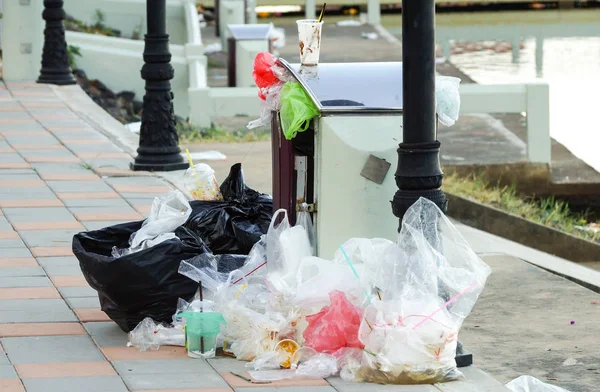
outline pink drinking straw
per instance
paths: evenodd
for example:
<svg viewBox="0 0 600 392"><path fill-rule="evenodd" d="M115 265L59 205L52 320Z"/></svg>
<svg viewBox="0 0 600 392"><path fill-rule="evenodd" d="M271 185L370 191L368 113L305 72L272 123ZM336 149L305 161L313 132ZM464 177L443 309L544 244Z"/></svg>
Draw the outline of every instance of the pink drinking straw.
<svg viewBox="0 0 600 392"><path fill-rule="evenodd" d="M427 321L429 320L439 312L444 309L457 300L476 286L478 285L478 281L474 281L471 285L461 292L456 295L439 308L432 313L414 326L413 329L414 330L421 326Z"/></svg>

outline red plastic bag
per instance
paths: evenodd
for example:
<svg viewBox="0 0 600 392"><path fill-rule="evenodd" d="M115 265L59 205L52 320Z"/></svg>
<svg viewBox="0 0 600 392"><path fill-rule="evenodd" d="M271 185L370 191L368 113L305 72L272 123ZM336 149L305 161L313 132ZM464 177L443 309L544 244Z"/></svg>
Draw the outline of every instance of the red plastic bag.
<svg viewBox="0 0 600 392"><path fill-rule="evenodd" d="M268 87L280 82L279 78L273 72L272 68L275 64L276 58L271 54L267 52L261 52L256 55L254 65L253 77L255 82L259 89L259 97L265 101L265 96L260 90L264 88Z"/></svg>
<svg viewBox="0 0 600 392"><path fill-rule="evenodd" d="M358 332L361 322L363 311L355 306L348 300L343 292L338 291L334 291L329 294L331 305L323 308L319 313L305 317L309 325L303 333L305 340L305 345L314 349L318 352L334 352L342 348L348 347L364 349L364 345L358 340Z"/></svg>

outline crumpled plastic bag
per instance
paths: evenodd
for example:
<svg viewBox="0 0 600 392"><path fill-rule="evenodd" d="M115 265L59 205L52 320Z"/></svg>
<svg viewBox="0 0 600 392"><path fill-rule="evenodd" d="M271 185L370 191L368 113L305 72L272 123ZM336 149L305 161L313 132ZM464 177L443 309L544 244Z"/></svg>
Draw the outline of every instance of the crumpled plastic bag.
<svg viewBox="0 0 600 392"><path fill-rule="evenodd" d="M261 52L256 55L254 63L254 69L252 75L254 80L256 84L260 89L274 85L280 81L277 76L273 73L272 68L275 64L276 58L271 53L265 52Z"/></svg>
<svg viewBox="0 0 600 392"><path fill-rule="evenodd" d="M274 381L290 379L324 379L336 375L339 371L337 358L332 355L323 353L319 353L302 363L300 363L296 369L274 370L250 371L249 374L254 381Z"/></svg>
<svg viewBox="0 0 600 392"><path fill-rule="evenodd" d="M505 385L510 391L515 392L570 392L566 390L557 386L545 383L531 376L523 375Z"/></svg>
<svg viewBox="0 0 600 392"><path fill-rule="evenodd" d="M354 305L346 299L346 295L342 292L338 291L334 291L329 294L331 301L331 305L324 308L319 313L312 315L306 317L308 325L303 334L305 339L305 345L314 349L318 352L333 352L345 347L356 348L365 348L358 338L358 332L361 322L362 314L362 310Z"/></svg>
<svg viewBox="0 0 600 392"><path fill-rule="evenodd" d="M288 82L283 87L280 94L280 115L282 132L287 140L291 140L296 136L298 132L304 132L309 128L311 120L320 115L318 108L304 89L299 82Z"/></svg>
<svg viewBox="0 0 600 392"><path fill-rule="evenodd" d="M150 248L160 243L177 237L174 233L175 230L186 222L190 215L192 210L190 205L186 198L180 191L176 190L169 193L165 196L155 198L148 218L143 222L142 226L130 239L130 248L121 249L113 246L112 257L120 257L146 249Z"/></svg>
<svg viewBox="0 0 600 392"><path fill-rule="evenodd" d="M183 328L173 327L167 327L159 323L155 323L152 319L148 317L141 321L129 334L129 345L136 347L139 350L143 352L148 350L153 351L159 350L160 346L166 345L169 346L185 346L185 334Z"/></svg>
<svg viewBox="0 0 600 392"><path fill-rule="evenodd" d="M357 374L357 380L384 384L429 384L459 379L462 375L457 369L455 359L458 332L463 321L470 312L481 292L491 270L472 250L462 236L436 205L427 199L420 198L407 212L403 220L398 242L384 251L379 267L374 276L374 284L379 290L379 294L366 309L359 332L359 338L365 347L362 365Z"/></svg>
<svg viewBox="0 0 600 392"><path fill-rule="evenodd" d="M442 76L438 75L436 78L436 110L440 122L447 126L453 126L459 117L461 99L460 101L459 85L462 79L454 77Z"/></svg>

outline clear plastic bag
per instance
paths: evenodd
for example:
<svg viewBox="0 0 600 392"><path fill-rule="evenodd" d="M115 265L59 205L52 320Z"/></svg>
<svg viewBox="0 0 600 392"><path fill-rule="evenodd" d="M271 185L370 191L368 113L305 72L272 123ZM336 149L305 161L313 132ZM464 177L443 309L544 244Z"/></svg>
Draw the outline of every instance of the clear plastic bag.
<svg viewBox="0 0 600 392"><path fill-rule="evenodd" d="M276 381L290 379L324 379L335 375L339 372L338 365L338 361L334 356L327 354L321 353L313 356L306 361L299 364L296 369L282 370L274 370L250 371L249 373L253 380L260 381Z"/></svg>
<svg viewBox="0 0 600 392"><path fill-rule="evenodd" d="M460 105L461 101L460 100L459 86L461 79L454 77L442 76L438 75L436 78L436 112L441 123L447 126L452 126L459 119Z"/></svg>
<svg viewBox="0 0 600 392"><path fill-rule="evenodd" d="M456 351L458 332L463 321L470 312L481 292L491 270L471 249L458 231L433 202L421 198L406 212L397 245L393 245L384 251L379 267L374 275L374 285L380 290L377 296L366 309L359 332L359 338L365 347L362 365L357 374L357 380L385 384L426 384L454 380L461 377L454 359Z"/></svg>
<svg viewBox="0 0 600 392"><path fill-rule="evenodd" d="M316 256L316 235L310 214L308 211L308 203L302 203L300 210L296 215L296 226L302 226L306 230L312 250L312 254Z"/></svg>
<svg viewBox="0 0 600 392"><path fill-rule="evenodd" d="M113 257L117 258L149 248L169 239L177 238L173 232L187 221L190 215L192 210L188 201L180 191L176 190L169 193L165 196L155 198L148 218L143 222L142 226L130 239L130 248L126 249L120 249L113 247L112 253Z"/></svg>
<svg viewBox="0 0 600 392"><path fill-rule="evenodd" d="M154 351L159 350L160 346L164 345L173 346L185 346L185 334L183 328L171 327L165 327L164 325L155 323L151 318L146 318L140 322L136 328L129 333L129 343L141 351Z"/></svg>
<svg viewBox="0 0 600 392"><path fill-rule="evenodd" d="M570 392L566 390L557 386L545 383L531 376L523 375L505 385L510 391L515 392Z"/></svg>

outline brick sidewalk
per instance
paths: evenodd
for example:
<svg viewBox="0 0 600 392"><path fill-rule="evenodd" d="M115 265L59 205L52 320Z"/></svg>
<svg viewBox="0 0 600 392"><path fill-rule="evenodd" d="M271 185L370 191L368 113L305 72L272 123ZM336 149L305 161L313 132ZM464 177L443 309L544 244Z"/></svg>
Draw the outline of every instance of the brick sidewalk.
<svg viewBox="0 0 600 392"><path fill-rule="evenodd" d="M148 173L130 173L127 167L133 158L70 109L50 87L33 83L10 83L0 88L0 392L54 392L187 391L210 392L239 390L255 386L232 375L230 371L245 372L244 363L228 358L222 358L206 361L189 359L181 347L162 347L159 351L142 353L126 347L127 337L101 310L96 293L87 283L71 250L72 236L80 231L97 229L122 222L141 219L148 213L154 197L172 189L167 182ZM328 380L276 382L258 389L263 392L275 391L282 387L288 392L311 391L399 391L421 392L447 390L445 386L390 387L349 383L336 378ZM491 385L489 391L502 390L500 384L474 368L466 370L470 381L453 383L453 391L470 390L476 385Z"/></svg>

